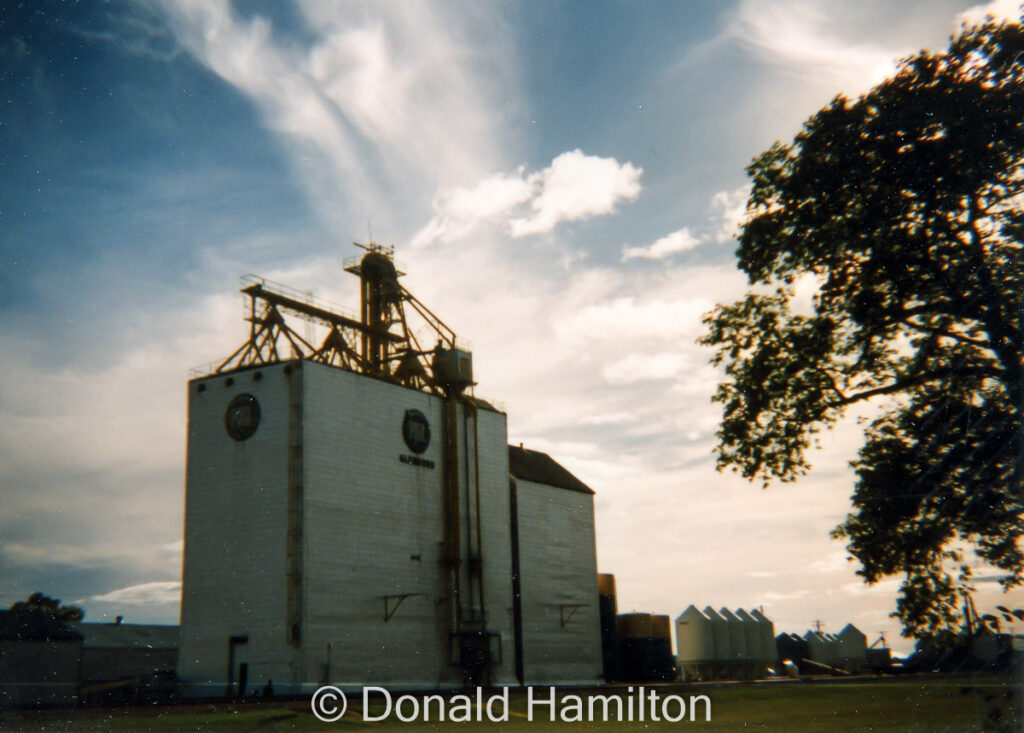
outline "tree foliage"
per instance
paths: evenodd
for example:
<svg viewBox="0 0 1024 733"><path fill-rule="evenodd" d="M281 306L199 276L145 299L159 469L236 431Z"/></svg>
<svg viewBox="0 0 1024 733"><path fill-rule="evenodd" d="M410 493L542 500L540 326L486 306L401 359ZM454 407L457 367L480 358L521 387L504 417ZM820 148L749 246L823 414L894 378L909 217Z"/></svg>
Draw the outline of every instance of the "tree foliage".
<svg viewBox="0 0 1024 733"><path fill-rule="evenodd" d="M737 255L753 289L742 300L709 313L704 343L716 348L715 360L727 373L714 398L724 406L717 450L719 468L732 468L751 480L793 480L809 470L808 453L817 432L835 424L853 405L870 401L878 406L856 461L853 510L833 534L845 539L868 584L895 573L904 575L896 612L908 636L932 633L957 623L961 593L970 591L969 551L1005 573L1005 588L1022 583L1024 515L1022 415L1024 385L1024 27L991 22L963 30L944 54L924 52L903 61L895 75L855 101L840 96L808 120L790 145L777 143L748 166L752 187ZM796 293L804 285L813 284L813 301L802 305Z"/></svg>
<svg viewBox="0 0 1024 733"><path fill-rule="evenodd" d="M34 592L25 600L16 602L11 606L11 610L36 610L41 611L53 617L59 622L79 622L83 620L85 613L82 608L72 605L62 605L60 599L54 599L40 592Z"/></svg>

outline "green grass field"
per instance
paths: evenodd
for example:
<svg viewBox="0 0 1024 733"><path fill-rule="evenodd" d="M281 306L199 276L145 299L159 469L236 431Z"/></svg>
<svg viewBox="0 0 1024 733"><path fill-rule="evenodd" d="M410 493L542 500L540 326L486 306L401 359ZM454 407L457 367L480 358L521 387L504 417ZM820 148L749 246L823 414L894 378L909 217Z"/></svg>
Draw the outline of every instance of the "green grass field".
<svg viewBox="0 0 1024 733"><path fill-rule="evenodd" d="M821 731L881 733L1024 731L1024 715L1021 710L1022 678L921 676L849 681L780 682L697 686L683 685L652 687L661 695L706 695L711 701L711 721L706 722L701 708L696 721L662 722L550 722L548 708L535 708L535 720L528 720L526 694L518 690L511 691L508 722L401 722L393 717L381 722L363 722L358 696L353 696L347 716L335 723L322 723L313 716L308 701L265 701L249 703L51 710L0 710L0 730L51 731L311 731L368 729L396 731L474 730L495 731L667 731L672 730L802 732ZM613 687L595 691L561 690L559 694L626 694L626 688ZM994 706L1002 711L997 723L988 717ZM381 711L375 703L370 713Z"/></svg>

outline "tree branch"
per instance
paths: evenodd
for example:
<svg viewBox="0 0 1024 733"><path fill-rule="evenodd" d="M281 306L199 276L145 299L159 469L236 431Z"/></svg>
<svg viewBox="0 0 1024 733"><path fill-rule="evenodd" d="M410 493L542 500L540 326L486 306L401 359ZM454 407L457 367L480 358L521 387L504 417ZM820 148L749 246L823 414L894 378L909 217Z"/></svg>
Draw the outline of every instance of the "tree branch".
<svg viewBox="0 0 1024 733"><path fill-rule="evenodd" d="M914 386L950 376L971 376L984 375L999 379L1004 376L1003 371L988 367L952 367L944 369L935 370L916 375L899 378L892 383L851 395L842 400L828 405L830 407L842 407L880 395L898 392Z"/></svg>

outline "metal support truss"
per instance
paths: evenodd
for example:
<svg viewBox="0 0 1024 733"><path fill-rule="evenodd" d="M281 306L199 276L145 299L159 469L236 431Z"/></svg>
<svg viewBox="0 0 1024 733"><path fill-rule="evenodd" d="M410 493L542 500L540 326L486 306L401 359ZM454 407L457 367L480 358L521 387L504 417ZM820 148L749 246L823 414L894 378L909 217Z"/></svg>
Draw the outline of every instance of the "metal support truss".
<svg viewBox="0 0 1024 733"><path fill-rule="evenodd" d="M402 273L394 266L392 249L372 244L359 246L368 252L359 260L346 265L345 270L360 277L362 285L361 314L355 318L315 301L310 296L250 275L241 291L248 298L246 319L250 324L249 339L216 367L214 374L296 359L305 359L369 375L433 394L449 396L472 384L455 385L435 378L436 355L457 349L455 333L398 281ZM301 335L289 322L291 316L327 329L318 346ZM424 332L433 336L435 344L423 344ZM419 334L411 327L410 317L419 324Z"/></svg>

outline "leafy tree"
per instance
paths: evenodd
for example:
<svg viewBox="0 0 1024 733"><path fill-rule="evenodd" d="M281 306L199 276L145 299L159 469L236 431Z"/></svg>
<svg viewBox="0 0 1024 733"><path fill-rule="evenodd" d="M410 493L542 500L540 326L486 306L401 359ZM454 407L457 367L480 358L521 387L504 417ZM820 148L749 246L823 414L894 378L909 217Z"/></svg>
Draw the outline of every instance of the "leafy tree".
<svg viewBox="0 0 1024 733"><path fill-rule="evenodd" d="M24 601L17 601L11 606L11 610L39 610L52 616L57 620L63 622L78 622L83 620L85 613L83 609L75 605L67 606L61 605L60 599L51 598L40 592L35 592Z"/></svg>
<svg viewBox="0 0 1024 733"><path fill-rule="evenodd" d="M1024 27L990 21L961 31L944 54L924 52L903 61L895 75L855 101L840 96L808 120L791 144L777 143L748 166L752 187L736 256L752 287L743 300L716 308L704 318L709 330L701 342L716 348L714 363L725 367L726 378L713 398L724 406L716 461L752 480L794 480L810 468L807 455L821 429L834 425L852 405L870 402L876 406L856 461L852 512L833 534L846 540L868 584L895 573L904 575L896 612L908 637L952 629L958 621L958 594L971 588L968 552L1005 572L1004 588L1022 584L1024 515L1022 414L1024 378ZM814 285L813 302L804 304L795 296L800 284Z"/></svg>

